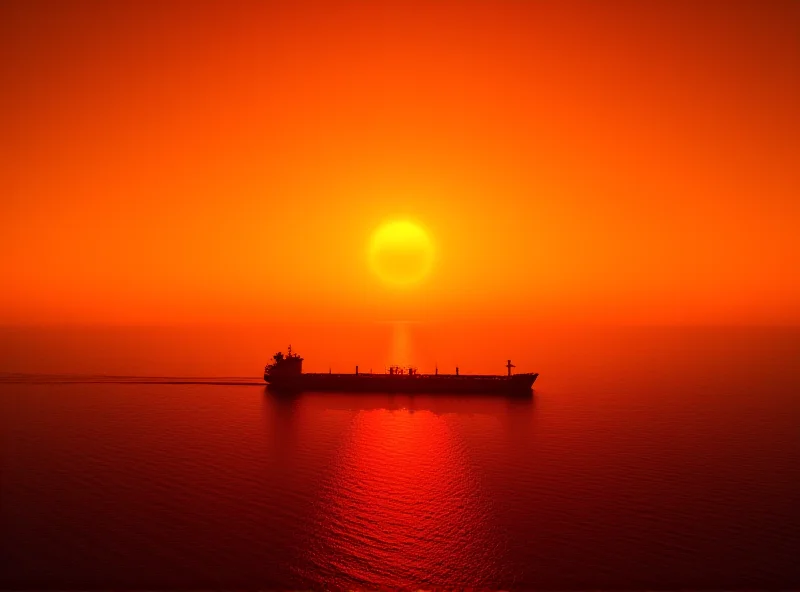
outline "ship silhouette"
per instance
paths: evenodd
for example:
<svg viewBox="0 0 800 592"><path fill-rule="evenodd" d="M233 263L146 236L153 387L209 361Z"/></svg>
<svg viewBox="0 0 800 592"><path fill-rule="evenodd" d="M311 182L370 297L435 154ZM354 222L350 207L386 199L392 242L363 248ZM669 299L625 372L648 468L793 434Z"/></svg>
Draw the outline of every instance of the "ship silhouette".
<svg viewBox="0 0 800 592"><path fill-rule="evenodd" d="M392 365L384 373L360 373L357 365L354 373L303 373L302 368L303 358L292 351L290 345L286 356L280 351L273 355L273 362L265 366L264 379L273 390L290 392L313 391L395 393L447 393L502 394L529 395L539 373L526 373L512 374L513 365L509 359L506 364L507 373L503 375L460 375L458 366L453 374L440 374L437 368L434 374L419 373L415 367Z"/></svg>

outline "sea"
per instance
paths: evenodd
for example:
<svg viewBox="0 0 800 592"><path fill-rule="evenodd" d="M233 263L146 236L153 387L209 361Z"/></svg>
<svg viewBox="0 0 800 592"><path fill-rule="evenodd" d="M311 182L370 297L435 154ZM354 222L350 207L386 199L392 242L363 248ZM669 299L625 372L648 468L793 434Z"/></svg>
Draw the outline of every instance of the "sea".
<svg viewBox="0 0 800 592"><path fill-rule="evenodd" d="M261 349L246 355L261 361L251 372L222 373L228 366L172 364L170 374L154 359L148 375L147 357L158 352L140 340L136 356L127 341L130 371L110 340L93 356L103 339L75 338L62 355L94 360L107 368L70 364L81 372L71 372L51 356L57 340L23 336L23 329L2 332L5 360L0 377L0 587L18 589L451 589L800 589L800 328L694 327L586 331L557 337L526 329L522 337L487 344L475 360L463 355L462 372L490 369L485 353L494 350L499 374L513 352L517 371L540 372L531 397L303 393L292 397L269 392L260 375L272 349L269 336L261 336ZM323 341L308 347L318 354L338 346ZM413 329L400 341L414 350ZM24 365L35 354L41 366Z"/></svg>

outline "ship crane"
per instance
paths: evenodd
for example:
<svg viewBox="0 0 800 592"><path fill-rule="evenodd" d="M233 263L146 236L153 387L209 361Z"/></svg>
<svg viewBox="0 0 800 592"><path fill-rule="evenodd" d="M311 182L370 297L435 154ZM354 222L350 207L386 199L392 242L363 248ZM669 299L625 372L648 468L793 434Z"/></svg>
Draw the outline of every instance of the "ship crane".
<svg viewBox="0 0 800 592"><path fill-rule="evenodd" d="M508 375L510 378L511 374L511 369L515 367L516 366L512 364L510 358L507 362L506 366L508 370Z"/></svg>

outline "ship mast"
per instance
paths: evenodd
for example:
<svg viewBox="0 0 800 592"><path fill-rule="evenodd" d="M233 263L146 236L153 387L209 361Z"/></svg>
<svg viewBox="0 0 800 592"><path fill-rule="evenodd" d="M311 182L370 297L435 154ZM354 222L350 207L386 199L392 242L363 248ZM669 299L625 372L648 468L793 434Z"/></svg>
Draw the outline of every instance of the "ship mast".
<svg viewBox="0 0 800 592"><path fill-rule="evenodd" d="M515 367L516 366L512 364L510 358L507 362L506 366L508 370L508 375L510 378L511 374L511 369Z"/></svg>

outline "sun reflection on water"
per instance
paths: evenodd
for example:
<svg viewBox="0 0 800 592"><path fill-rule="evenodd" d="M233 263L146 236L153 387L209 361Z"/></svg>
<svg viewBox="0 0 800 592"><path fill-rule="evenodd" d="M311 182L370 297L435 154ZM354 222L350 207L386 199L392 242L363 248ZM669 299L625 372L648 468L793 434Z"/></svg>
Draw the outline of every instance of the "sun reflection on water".
<svg viewBox="0 0 800 592"><path fill-rule="evenodd" d="M312 541L306 551L311 577L320 583L338 586L390 586L446 583L451 586L463 577L465 583L502 581L502 537L491 529L491 505L470 465L465 443L451 428L445 418L428 410L360 410L353 418L350 429L333 463L330 476L319 495Z"/></svg>

